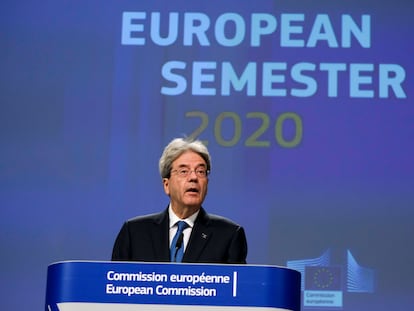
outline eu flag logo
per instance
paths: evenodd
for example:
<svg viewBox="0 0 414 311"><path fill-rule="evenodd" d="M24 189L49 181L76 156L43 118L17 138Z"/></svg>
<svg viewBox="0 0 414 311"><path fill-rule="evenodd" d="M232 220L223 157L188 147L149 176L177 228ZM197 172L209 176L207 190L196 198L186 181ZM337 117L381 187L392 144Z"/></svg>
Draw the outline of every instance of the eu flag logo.
<svg viewBox="0 0 414 311"><path fill-rule="evenodd" d="M305 266L305 290L321 290L334 291L341 290L342 286L341 285L341 267L327 266Z"/></svg>

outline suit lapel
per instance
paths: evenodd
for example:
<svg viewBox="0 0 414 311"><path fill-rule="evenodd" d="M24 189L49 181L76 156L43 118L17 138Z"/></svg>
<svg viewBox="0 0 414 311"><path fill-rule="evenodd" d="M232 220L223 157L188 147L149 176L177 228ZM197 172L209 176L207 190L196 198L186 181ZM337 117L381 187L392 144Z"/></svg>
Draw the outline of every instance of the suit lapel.
<svg viewBox="0 0 414 311"><path fill-rule="evenodd" d="M158 214L154 219L154 225L151 232L153 249L154 251L154 258L159 258L160 262L170 261L169 246L169 222L168 209Z"/></svg>
<svg viewBox="0 0 414 311"><path fill-rule="evenodd" d="M187 247L183 257L183 261L188 262L197 262L199 259L204 249L208 242L212 238L213 232L209 228L209 217L202 207L195 222L190 238L189 243Z"/></svg>

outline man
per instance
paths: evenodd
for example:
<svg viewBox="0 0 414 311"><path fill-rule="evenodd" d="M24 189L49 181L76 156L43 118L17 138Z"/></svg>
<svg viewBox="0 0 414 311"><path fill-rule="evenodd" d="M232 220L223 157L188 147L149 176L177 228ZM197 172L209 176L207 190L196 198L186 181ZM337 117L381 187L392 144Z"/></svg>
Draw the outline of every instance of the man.
<svg viewBox="0 0 414 311"><path fill-rule="evenodd" d="M208 177L211 167L211 159L207 148L199 141L191 141L178 138L171 141L165 148L159 162L159 168L165 193L169 196L170 200L169 206L160 213L136 217L125 222L118 235L115 242L112 255L112 260L119 261L139 261L156 262L179 261L186 262L242 264L246 263L247 245L245 233L243 228L229 219L207 213L202 206L208 187Z"/></svg>

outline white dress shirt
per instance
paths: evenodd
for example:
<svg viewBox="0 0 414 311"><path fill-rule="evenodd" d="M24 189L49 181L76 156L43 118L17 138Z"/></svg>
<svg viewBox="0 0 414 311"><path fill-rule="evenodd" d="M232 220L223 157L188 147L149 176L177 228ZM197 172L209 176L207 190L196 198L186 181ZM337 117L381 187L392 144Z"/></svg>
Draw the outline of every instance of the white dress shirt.
<svg viewBox="0 0 414 311"><path fill-rule="evenodd" d="M169 213L169 244L171 248L171 246L173 238L176 233L178 228L177 223L177 222L181 221L185 221L188 225L188 227L184 229L183 234L183 238L184 252L186 248L193 228L195 220L198 216L199 210L186 219L182 219L177 216L173 211L170 204L168 211Z"/></svg>

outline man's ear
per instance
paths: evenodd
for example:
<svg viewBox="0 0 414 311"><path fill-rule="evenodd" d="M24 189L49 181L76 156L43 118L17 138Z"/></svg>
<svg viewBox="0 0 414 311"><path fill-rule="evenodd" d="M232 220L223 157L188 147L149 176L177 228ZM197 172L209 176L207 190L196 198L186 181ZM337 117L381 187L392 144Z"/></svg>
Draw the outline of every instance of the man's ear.
<svg viewBox="0 0 414 311"><path fill-rule="evenodd" d="M163 183L164 191L168 196L169 194L169 179L167 178L163 178L162 183Z"/></svg>

